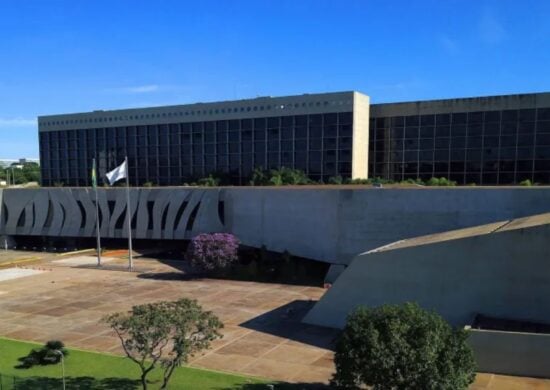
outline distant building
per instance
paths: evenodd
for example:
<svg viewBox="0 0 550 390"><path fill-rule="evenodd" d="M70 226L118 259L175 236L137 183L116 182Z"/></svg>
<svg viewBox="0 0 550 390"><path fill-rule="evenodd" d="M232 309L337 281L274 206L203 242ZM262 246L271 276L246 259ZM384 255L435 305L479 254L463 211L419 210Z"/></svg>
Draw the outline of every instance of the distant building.
<svg viewBox="0 0 550 390"><path fill-rule="evenodd" d="M159 185L178 185L217 173L227 174L234 184L245 184L254 169L260 167L269 169L287 167L303 170L311 179L327 181L332 175L347 178L379 177L397 181L420 178L445 177L463 184L513 184L528 179L535 182L550 183L550 93L529 94L369 105L369 96L356 92L333 93L261 98L245 100L136 109L105 111L39 117L39 125L42 184L47 187L57 183L73 186L89 186L92 158L97 158L100 177L119 164L128 155L131 185L140 185L149 182Z"/></svg>
<svg viewBox="0 0 550 390"><path fill-rule="evenodd" d="M22 168L25 164L30 163L34 163L39 164L41 160L34 158L22 158L18 159L0 159L0 168L14 167L18 168Z"/></svg>

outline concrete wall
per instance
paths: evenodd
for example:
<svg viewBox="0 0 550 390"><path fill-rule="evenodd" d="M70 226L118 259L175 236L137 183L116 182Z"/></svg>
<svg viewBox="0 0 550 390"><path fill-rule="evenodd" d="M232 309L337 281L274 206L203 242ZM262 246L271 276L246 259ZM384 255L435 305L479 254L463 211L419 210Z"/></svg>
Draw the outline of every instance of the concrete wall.
<svg viewBox="0 0 550 390"><path fill-rule="evenodd" d="M59 188L55 189L11 189L4 192L3 202L8 212L0 218L0 234L13 236L26 235L73 237L94 237L96 233L95 193L89 188ZM225 230L219 212L220 190L216 189L207 190L201 189L140 189L130 189L130 204L134 238L143 239L185 239L204 232L220 232ZM100 219L100 233L102 237L121 238L128 236L128 221L126 189L103 189L98 189L98 199Z"/></svg>
<svg viewBox="0 0 550 390"><path fill-rule="evenodd" d="M469 343L474 351L478 371L502 374L550 378L550 335L544 334L522 333L472 329L470 332Z"/></svg>
<svg viewBox="0 0 550 390"><path fill-rule="evenodd" d="M403 239L550 211L550 188L504 188L406 189L286 189L237 188L225 190L227 229L238 235L244 242L254 246L264 245L273 250L287 250L294 254L334 263L348 263L357 254Z"/></svg>
<svg viewBox="0 0 550 390"><path fill-rule="evenodd" d="M211 188L169 187L150 189L131 189L133 205L137 205L139 217L137 230L134 236L140 238L182 239L204 231L225 231L235 233L244 244L257 247L264 245L270 250L279 251L287 250L296 255L333 263L347 264L357 254L402 239L530 215L550 211L550 188L428 188L408 189L336 187L265 188L243 187ZM9 210L9 219L3 224L4 218L0 218L0 234L18 235L23 234L41 235L94 236L95 217L93 206L93 193L87 188L47 188L41 189L10 189L4 191L4 203ZM126 237L126 231L116 228L118 218L125 215L125 188L99 189L101 211L107 218L102 225L102 234L107 237ZM181 218L189 219L192 209L191 201L200 204L196 227L186 233L184 223L174 226L177 214L184 202L188 202ZM147 203L152 202L153 229L148 229L149 218ZM55 214L55 224L45 227L49 209ZM81 212L75 199L85 208L86 222L83 228ZM22 226L16 226L25 207L28 211ZM223 202L224 216L218 216L219 202ZM108 200L115 203L112 214L108 207ZM68 211L67 218L62 218L64 211ZM163 226L163 213L167 219Z"/></svg>
<svg viewBox="0 0 550 390"><path fill-rule="evenodd" d="M550 264L548 238L550 234L550 224L529 227L398 249L391 249L363 254L357 257L305 318L305 322L325 326L343 328L347 315L359 305L374 307L386 304L400 304L406 302L416 302L424 308L436 311L452 324L458 326L469 325L471 319L478 313L491 317L550 323Z"/></svg>

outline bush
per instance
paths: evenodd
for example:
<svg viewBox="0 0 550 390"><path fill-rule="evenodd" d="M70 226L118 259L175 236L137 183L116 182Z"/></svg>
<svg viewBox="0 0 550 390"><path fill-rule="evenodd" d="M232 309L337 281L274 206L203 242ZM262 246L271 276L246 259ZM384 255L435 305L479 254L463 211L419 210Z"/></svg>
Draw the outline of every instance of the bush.
<svg viewBox="0 0 550 390"><path fill-rule="evenodd" d="M268 171L264 170L260 167L255 169L252 174L249 184L253 186L271 186L294 185L314 184L313 183L304 172L300 170L283 167L279 169L273 169Z"/></svg>
<svg viewBox="0 0 550 390"><path fill-rule="evenodd" d="M205 233L197 236L192 239L187 249L186 258L191 261L192 265L205 270L214 270L227 268L233 264L238 260L238 254L239 242L235 235L223 233Z"/></svg>
<svg viewBox="0 0 550 390"><path fill-rule="evenodd" d="M23 368L27 369L37 365L47 365L58 364L61 360L61 356L60 351L65 357L68 355L68 351L66 350L63 342L56 340L51 340L46 343L43 347L39 349L35 349L31 350L27 356L18 359L20 363L16 368Z"/></svg>
<svg viewBox="0 0 550 390"><path fill-rule="evenodd" d="M457 183L444 177L439 178L433 177L427 181L426 184L428 186L456 186Z"/></svg>
<svg viewBox="0 0 550 390"><path fill-rule="evenodd" d="M533 186L533 182L532 184L531 180L527 179L525 180L520 182L519 185L522 186Z"/></svg>
<svg viewBox="0 0 550 390"><path fill-rule="evenodd" d="M408 303L403 305L387 305L372 309L361 307L350 315L342 335L337 344L335 356L336 373L333 378L333 385L345 388L354 388L362 386L370 386L374 389L450 389L465 389L475 380L475 365L472 351L466 342L467 332L462 329L453 329L436 313L425 311L415 304Z"/></svg>
<svg viewBox="0 0 550 390"><path fill-rule="evenodd" d="M207 176L209 177L202 178L197 181L197 185L200 186L214 187L219 186L220 182L220 179L211 175Z"/></svg>

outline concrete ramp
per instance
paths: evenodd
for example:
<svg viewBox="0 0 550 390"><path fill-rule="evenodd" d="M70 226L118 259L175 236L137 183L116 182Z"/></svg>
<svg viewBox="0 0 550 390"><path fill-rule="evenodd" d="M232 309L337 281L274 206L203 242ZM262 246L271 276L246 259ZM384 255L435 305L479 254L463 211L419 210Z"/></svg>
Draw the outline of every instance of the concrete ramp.
<svg viewBox="0 0 550 390"><path fill-rule="evenodd" d="M347 315L359 305L370 307L416 301L422 307L436 311L452 324L458 326L468 325L477 313L494 317L550 323L550 228L550 213L405 240L366 252L356 257L321 299L304 318L304 322L328 327L343 328Z"/></svg>

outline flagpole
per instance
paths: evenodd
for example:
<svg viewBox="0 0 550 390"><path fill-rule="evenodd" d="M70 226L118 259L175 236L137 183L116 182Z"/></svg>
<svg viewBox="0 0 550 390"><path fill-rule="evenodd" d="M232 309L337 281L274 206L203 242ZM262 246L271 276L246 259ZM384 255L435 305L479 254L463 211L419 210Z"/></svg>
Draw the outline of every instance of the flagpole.
<svg viewBox="0 0 550 390"><path fill-rule="evenodd" d="M129 177L129 173L128 158L126 155L125 160L126 170L126 174L127 200L127 208L128 230L128 239L129 261L129 270L132 271L133 269L132 245L132 232L131 221L132 219L130 203L130 194Z"/></svg>
<svg viewBox="0 0 550 390"><path fill-rule="evenodd" d="M97 266L100 267L101 265L101 252L100 229L99 209L98 200L97 181L96 162L95 157L93 160L93 185L95 193L96 225L97 247Z"/></svg>

